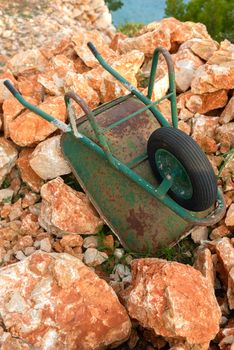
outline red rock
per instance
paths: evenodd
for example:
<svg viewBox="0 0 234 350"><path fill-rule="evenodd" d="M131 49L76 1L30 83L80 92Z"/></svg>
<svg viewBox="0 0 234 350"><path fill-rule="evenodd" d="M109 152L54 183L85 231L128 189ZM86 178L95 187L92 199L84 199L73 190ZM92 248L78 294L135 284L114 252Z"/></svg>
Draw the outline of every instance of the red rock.
<svg viewBox="0 0 234 350"><path fill-rule="evenodd" d="M97 60L91 52L89 48L87 47L87 43L91 41L103 57L104 59L111 58L117 58L117 54L112 50L109 47L105 42L103 35L99 31L95 30L92 31L82 31L78 34L73 36L72 40L75 45L75 50L77 54L84 62L88 67L94 67L98 65L98 61Z"/></svg>
<svg viewBox="0 0 234 350"><path fill-rule="evenodd" d="M198 67L200 67L203 63L200 58L199 58L195 55L193 53L190 49L184 48L186 49L180 49L177 53L172 56L174 64L175 74L175 80L177 91L182 92L183 92L189 89L191 85L191 83L194 73Z"/></svg>
<svg viewBox="0 0 234 350"><path fill-rule="evenodd" d="M63 67L64 66L60 67L56 67L58 68L56 70L52 68L47 70L45 72L38 75L38 81L44 88L46 92L47 93L51 95L59 96L64 93L64 87L66 75L69 70L70 72L69 68Z"/></svg>
<svg viewBox="0 0 234 350"><path fill-rule="evenodd" d="M41 187L43 183L42 179L36 174L30 165L29 161L31 156L33 152L33 149L23 149L20 153L19 157L17 161L17 165L20 171L21 177L24 182L28 184L28 185L33 191L38 192L39 192Z"/></svg>
<svg viewBox="0 0 234 350"><path fill-rule="evenodd" d="M33 241L31 236L30 235L26 235L26 236L21 237L18 241L16 245L14 245L13 250L15 253L18 250L22 250L27 247L31 247L33 245Z"/></svg>
<svg viewBox="0 0 234 350"><path fill-rule="evenodd" d="M218 120L220 119L217 117L210 117L198 114L196 114L193 120L193 138L194 136L195 140L198 135L208 136L214 138L216 131L216 129L219 125Z"/></svg>
<svg viewBox="0 0 234 350"><path fill-rule="evenodd" d="M201 272L203 276L207 279L208 283L210 283L211 287L214 287L215 275L215 274L212 257L210 250L207 248L201 248L197 250L193 267L195 268Z"/></svg>
<svg viewBox="0 0 234 350"><path fill-rule="evenodd" d="M9 216L10 221L12 221L20 218L23 213L22 204L22 199L20 199L22 198L18 199L15 203L11 205Z"/></svg>
<svg viewBox="0 0 234 350"><path fill-rule="evenodd" d="M211 56L213 56L214 52L218 50L218 43L212 40L206 39L200 39L196 38L191 40L192 42L190 48L194 53L194 54L198 56L203 60L208 61Z"/></svg>
<svg viewBox="0 0 234 350"><path fill-rule="evenodd" d="M176 26L174 30L171 35L171 41L174 42L180 43L180 44L191 39L196 38L207 39L212 40L208 33L205 25L201 23L197 23L191 22L186 22L179 24L181 25Z"/></svg>
<svg viewBox="0 0 234 350"><path fill-rule="evenodd" d="M219 118L217 117L208 117L203 115L197 114L196 113L194 119L193 117L192 132L192 136L194 139L200 146L204 151L208 153L212 153L216 152L218 147L216 143L214 138L216 130L219 124L218 123Z"/></svg>
<svg viewBox="0 0 234 350"><path fill-rule="evenodd" d="M31 154L29 162L31 167L38 176L44 180L51 179L55 178L62 175L69 174L71 171L70 167L64 158L61 151L60 142L61 136L57 135L46 140L37 145Z"/></svg>
<svg viewBox="0 0 234 350"><path fill-rule="evenodd" d="M178 128L184 132L189 135L191 134L191 125L188 123L182 120L181 119L178 123Z"/></svg>
<svg viewBox="0 0 234 350"><path fill-rule="evenodd" d="M156 29L151 32L148 32L139 36L131 38L127 38L119 41L119 52L122 54L129 52L133 50L138 50L142 52L146 55L148 56L152 56L154 51L158 46L162 46L166 48L168 50L170 50L171 46L170 39L170 30L165 28L164 30L160 29Z"/></svg>
<svg viewBox="0 0 234 350"><path fill-rule="evenodd" d="M83 242L83 238L79 235L66 235L60 240L60 244L63 248L68 247L74 248L75 247L82 247Z"/></svg>
<svg viewBox="0 0 234 350"><path fill-rule="evenodd" d="M170 34L176 30L178 29L178 27L184 24L175 18L171 17L169 18L165 18L159 21L155 21L150 23L146 25L136 33L136 36L139 36L146 33L151 32L157 29L158 30L169 30L170 32Z"/></svg>
<svg viewBox="0 0 234 350"><path fill-rule="evenodd" d="M22 51L13 56L8 62L8 66L11 70L13 74L17 76L20 75L26 75L30 74L44 71L48 63L47 59L43 56L39 49L31 49L33 50Z"/></svg>
<svg viewBox="0 0 234 350"><path fill-rule="evenodd" d="M28 213L27 215L22 218L21 232L26 233L35 236L40 227L38 221L38 216L35 215L31 213Z"/></svg>
<svg viewBox="0 0 234 350"><path fill-rule="evenodd" d="M191 86L192 92L200 94L219 90L224 89L228 90L233 89L234 85L234 71L233 48L231 43L226 40L220 44L220 49L213 54L206 64L200 67L195 73Z"/></svg>
<svg viewBox="0 0 234 350"><path fill-rule="evenodd" d="M216 244L215 243L215 248L220 266L220 277L227 287L228 283L228 276L229 272L234 266L234 248L227 237L223 237L222 239L218 240Z"/></svg>
<svg viewBox="0 0 234 350"><path fill-rule="evenodd" d="M25 342L19 339L12 337L10 333L8 332L4 332L0 338L0 342L1 350L30 350L32 349L30 345L29 345Z"/></svg>
<svg viewBox="0 0 234 350"><path fill-rule="evenodd" d="M35 75L31 75L28 77L20 76L18 79L18 88L20 93L24 96L26 96L30 103L30 101L29 97L30 97L34 98L39 104L43 99L43 89L42 85L38 82L38 74L33 74Z"/></svg>
<svg viewBox="0 0 234 350"><path fill-rule="evenodd" d="M91 109L97 107L100 101L97 93L89 84L89 82L87 78L81 74L78 74L71 71L67 73L64 87L66 91L72 90L73 91L81 97L88 105ZM84 111L75 103L73 104L76 110L78 116L84 115Z"/></svg>
<svg viewBox="0 0 234 350"><path fill-rule="evenodd" d="M229 41L225 39L225 40L220 43L220 45L219 50L215 51L208 61L208 64L215 64L219 65L220 64L226 66L233 66L233 44Z"/></svg>
<svg viewBox="0 0 234 350"><path fill-rule="evenodd" d="M210 239L214 240L217 239L221 238L228 234L230 232L226 225L223 224L217 227L218 228L213 229L210 235Z"/></svg>
<svg viewBox="0 0 234 350"><path fill-rule="evenodd" d="M10 136L13 141L17 144L24 147L32 145L39 142L43 140L55 131L57 128L52 124L43 119L32 112L26 112L15 119L9 126ZM60 120L64 122L66 118L66 112L64 100L62 96L60 97L49 97L42 103L38 107L47 113Z"/></svg>
<svg viewBox="0 0 234 350"><path fill-rule="evenodd" d="M118 72L126 79L127 79L129 83L135 86L137 85L136 75L140 68L144 60L144 54L136 50L131 51L131 52L121 56L119 59L112 63L112 67ZM100 95L101 93L101 102L107 102L116 98L122 95L125 95L129 93L129 91L113 77L106 71L104 71L101 76Z"/></svg>
<svg viewBox="0 0 234 350"><path fill-rule="evenodd" d="M39 199L39 197L36 193L30 192L28 193L26 193L22 201L22 208L26 208L30 206L35 204Z"/></svg>
<svg viewBox="0 0 234 350"><path fill-rule="evenodd" d="M4 134L5 138L9 137L9 123L17 117L24 109L24 107L16 100L14 96L11 95L11 96L4 100L2 108L3 109L4 127Z"/></svg>
<svg viewBox="0 0 234 350"><path fill-rule="evenodd" d="M2 137L0 137L0 155L1 153L0 162L0 185L1 185L5 178L5 177L11 170L14 166L15 165L18 154L17 150L16 149L11 142Z"/></svg>
<svg viewBox="0 0 234 350"><path fill-rule="evenodd" d="M112 250L114 249L114 240L113 235L110 234L110 235L105 236L104 240L103 238L103 245L108 248Z"/></svg>
<svg viewBox="0 0 234 350"><path fill-rule="evenodd" d="M196 94L192 94L186 101L186 106L191 112L203 114L215 109L220 108L225 106L228 100L227 91L225 90L220 90L214 92L200 95Z"/></svg>
<svg viewBox="0 0 234 350"><path fill-rule="evenodd" d="M200 272L188 265L184 265L176 262L170 262L160 259L139 259L132 262L133 279L132 284L125 292L127 300L127 308L131 317L138 320L141 326L152 329L156 334L166 337L169 342L183 339L188 348L207 349L210 340L214 338L219 329L219 322L221 314L213 290L210 285ZM212 314L211 318L206 316Z"/></svg>
<svg viewBox="0 0 234 350"><path fill-rule="evenodd" d="M234 147L234 122L230 122L230 123L219 126L216 130L216 139L220 144L220 149L222 153L228 152L230 148Z"/></svg>
<svg viewBox="0 0 234 350"><path fill-rule="evenodd" d="M219 121L221 124L225 124L228 123L234 119L234 95L229 101L221 115Z"/></svg>
<svg viewBox="0 0 234 350"><path fill-rule="evenodd" d="M1 288L0 305L1 315L6 328L13 336L26 342L33 347L41 349L74 350L96 350L125 341L130 334L131 324L125 309L119 302L115 294L105 281L101 279L78 259L66 254L51 254L38 252L18 263L2 268L0 278Z"/></svg>
<svg viewBox="0 0 234 350"><path fill-rule="evenodd" d="M42 203L39 219L40 225L49 232L57 233L62 232L80 234L93 234L98 232L103 223L97 214L95 210L84 193L78 192L66 185L61 178L57 178L43 185L41 189Z"/></svg>
<svg viewBox="0 0 234 350"><path fill-rule="evenodd" d="M225 220L225 224L228 226L234 226L234 203L232 203L229 208L227 212Z"/></svg>

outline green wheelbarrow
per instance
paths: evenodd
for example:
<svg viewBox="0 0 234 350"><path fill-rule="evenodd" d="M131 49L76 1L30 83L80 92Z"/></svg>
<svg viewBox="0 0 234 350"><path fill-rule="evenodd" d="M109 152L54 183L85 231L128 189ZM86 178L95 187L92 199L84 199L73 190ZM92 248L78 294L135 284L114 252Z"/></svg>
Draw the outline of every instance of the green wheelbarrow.
<svg viewBox="0 0 234 350"><path fill-rule="evenodd" d="M70 124L68 125L54 118L25 100L9 81L4 81L5 85L22 105L62 130L61 147L65 158L69 163L75 176L100 215L116 235L124 247L133 252L152 254L159 248L174 244L194 225L212 225L218 222L223 216L225 212L225 205L222 193L217 186L216 178L211 165L203 152L194 140L188 135L177 129L178 122L176 104L176 97L173 66L170 55L164 48L160 47L155 50L152 63L147 97L109 66L98 52L92 43L88 43L88 47L102 66L130 91L130 94L102 105L92 111L82 99L73 92L66 92L65 98ZM155 102L151 101L159 54L163 55L167 64L169 76L169 91L167 95ZM167 97L171 103L172 127L155 105ZM84 116L76 120L72 104L72 99L84 110Z"/></svg>

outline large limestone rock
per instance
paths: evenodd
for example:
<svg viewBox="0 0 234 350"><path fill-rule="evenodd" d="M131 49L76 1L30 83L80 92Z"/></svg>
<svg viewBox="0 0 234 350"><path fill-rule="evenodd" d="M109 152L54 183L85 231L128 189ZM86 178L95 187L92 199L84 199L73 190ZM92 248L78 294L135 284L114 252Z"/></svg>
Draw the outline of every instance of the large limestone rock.
<svg viewBox="0 0 234 350"><path fill-rule="evenodd" d="M234 95L229 101L221 115L219 121L221 124L225 124L228 123L234 119Z"/></svg>
<svg viewBox="0 0 234 350"><path fill-rule="evenodd" d="M9 67L12 71L14 75L26 75L31 73L40 72L44 71L48 63L47 60L42 54L39 49L31 49L33 50L22 51L13 56L10 60L8 64Z"/></svg>
<svg viewBox="0 0 234 350"><path fill-rule="evenodd" d="M175 28L171 34L171 41L179 44L184 43L184 42L194 38L198 38L212 40L212 39L208 33L205 25L201 23L196 23L188 21L183 23L183 22L179 25L175 27Z"/></svg>
<svg viewBox="0 0 234 350"><path fill-rule="evenodd" d="M32 153L33 153L33 149L29 149L25 148L20 152L19 157L17 161L17 165L20 171L20 174L23 181L28 184L28 185L32 190L36 192L40 192L40 189L43 184L42 180L32 168L30 165L29 161Z"/></svg>
<svg viewBox="0 0 234 350"><path fill-rule="evenodd" d="M135 49L140 51L144 53L146 55L151 56L156 48L159 46L162 46L169 50L170 50L171 46L170 39L170 30L165 28L164 30L160 29L156 29L151 32L151 31L136 37L131 38L127 38L119 41L119 45L118 48L121 54L131 51Z"/></svg>
<svg viewBox="0 0 234 350"><path fill-rule="evenodd" d="M209 341L214 338L219 329L219 322L221 314L219 307L215 298L213 289L201 273L188 265L184 265L176 262L170 262L160 259L140 259L133 261L132 265L133 279L132 284L126 292L127 304L127 308L131 317L138 320L142 326L153 330L157 335L161 335L167 339L171 345L179 341L184 342L187 349L208 349ZM207 317L207 315L212 315L212 317Z"/></svg>
<svg viewBox="0 0 234 350"><path fill-rule="evenodd" d="M188 98L186 102L186 106L191 112L203 114L215 109L224 107L226 104L228 99L227 92L226 90L220 90L213 92L209 93L205 93L201 95L196 94L192 94Z"/></svg>
<svg viewBox="0 0 234 350"><path fill-rule="evenodd" d="M177 91L182 92L186 91L190 88L192 79L194 74L194 73L198 67L200 67L203 63L200 58L193 54L193 53L190 49L186 48L182 49L180 49L177 53L172 56L173 57L175 73L175 80Z"/></svg>
<svg viewBox="0 0 234 350"><path fill-rule="evenodd" d="M5 178L5 177L10 171L14 166L16 162L18 154L18 152L11 142L2 137L0 139L0 185L1 185Z"/></svg>
<svg viewBox="0 0 234 350"><path fill-rule="evenodd" d="M21 146L30 146L43 140L53 133L57 128L53 124L48 122L41 117L32 112L25 112L18 117L10 123L9 128L10 136L13 141L17 144ZM57 97L48 97L45 102L41 103L38 107L50 115L64 122L66 118L66 110L64 100L62 96Z"/></svg>
<svg viewBox="0 0 234 350"><path fill-rule="evenodd" d="M35 149L31 155L30 160L30 165L37 175L41 178L45 180L52 179L62 175L69 174L71 170L68 164L64 158L61 151L60 142L61 136L57 135L46 140L40 143Z"/></svg>
<svg viewBox="0 0 234 350"><path fill-rule="evenodd" d="M207 61L214 53L214 52L218 50L218 43L212 40L206 39L200 39L196 38L191 40L191 44L190 48L194 53L194 54L198 56L203 60Z"/></svg>
<svg viewBox="0 0 234 350"><path fill-rule="evenodd" d="M215 136L216 131L219 125L218 121L220 117L210 117L202 115L196 113L193 119L192 126L192 136L195 140L206 153L212 153L216 152L218 146L217 145L214 138Z"/></svg>
<svg viewBox="0 0 234 350"><path fill-rule="evenodd" d="M112 289L105 281L101 279L78 259L66 254L51 254L39 252L22 261L1 269L0 280L1 289L0 298L0 312L7 331L11 333L12 337L16 337L36 349L45 350L98 350L124 341L129 336L131 325L127 312L119 302L117 297ZM22 349L31 349L24 346Z"/></svg>
<svg viewBox="0 0 234 350"><path fill-rule="evenodd" d="M84 234L93 234L98 232L103 223L88 199L84 193L75 191L64 183L61 178L55 178L41 187L42 204L39 219L41 226L50 232L60 235L63 233Z"/></svg>
<svg viewBox="0 0 234 350"><path fill-rule="evenodd" d="M98 65L99 63L90 50L87 46L87 42L92 42L103 57L104 59L117 58L117 53L115 52L111 49L109 47L105 42L105 40L103 36L99 31L94 30L92 31L82 31L78 34L73 36L72 40L75 45L75 47L74 48L77 54L83 61L88 67L94 67Z"/></svg>
<svg viewBox="0 0 234 350"><path fill-rule="evenodd" d="M65 91L73 90L71 91L73 91L81 97L91 109L97 107L100 101L98 94L90 85L88 80L84 75L75 73L76 72L69 71L66 75L64 87ZM84 112L78 104L74 102L73 104L76 110L78 116L82 115L85 113Z"/></svg>
<svg viewBox="0 0 234 350"><path fill-rule="evenodd" d="M219 50L214 52L214 53L207 62L206 64L198 68L194 75L191 85L192 92L199 94L225 89L229 90L234 88L234 60L233 55L234 49L232 44L226 40L221 43Z"/></svg>
<svg viewBox="0 0 234 350"><path fill-rule="evenodd" d="M132 50L132 51L122 56L112 64L113 68L123 76L128 82L134 86L137 86L137 82L136 75L144 61L144 54L137 50ZM125 95L130 92L112 76L105 70L101 76L100 94L101 92L101 102L105 103L120 96Z"/></svg>
<svg viewBox="0 0 234 350"><path fill-rule="evenodd" d="M228 284L228 277L229 273L234 266L234 248L231 243L229 239L227 237L223 237L216 242L215 247L219 263L219 267L220 277L225 285L227 286Z"/></svg>

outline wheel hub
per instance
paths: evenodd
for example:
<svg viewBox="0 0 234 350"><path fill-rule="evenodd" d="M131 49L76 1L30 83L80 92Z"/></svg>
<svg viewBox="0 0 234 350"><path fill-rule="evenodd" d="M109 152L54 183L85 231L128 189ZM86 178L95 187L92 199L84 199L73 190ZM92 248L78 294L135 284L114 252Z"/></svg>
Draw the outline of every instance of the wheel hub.
<svg viewBox="0 0 234 350"><path fill-rule="evenodd" d="M174 155L167 151L163 149L158 149L155 154L155 160L160 176L164 178L172 179L172 185L170 189L172 191L178 196L186 200L191 198L193 194L193 188L189 177L186 170L178 159Z"/></svg>

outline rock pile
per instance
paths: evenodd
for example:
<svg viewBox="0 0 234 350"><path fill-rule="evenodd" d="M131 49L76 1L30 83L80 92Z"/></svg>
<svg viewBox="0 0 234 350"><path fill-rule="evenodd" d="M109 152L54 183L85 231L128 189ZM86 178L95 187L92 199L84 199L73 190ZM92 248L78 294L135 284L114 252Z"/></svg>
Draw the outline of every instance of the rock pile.
<svg viewBox="0 0 234 350"><path fill-rule="evenodd" d="M234 46L226 40L219 44L210 37L204 25L190 22L183 23L171 18L147 25L132 39L118 32L109 43L100 31L78 28L60 41L18 53L6 61L0 76L0 114L1 118L0 161L0 261L2 266L0 270L0 345L3 350L14 349L76 350L97 349L113 346L125 341L131 334L126 348L161 349L165 346L180 350L234 349L234 321L233 317L234 299L234 243L232 235L234 224L234 183L233 179L234 107ZM207 154L223 189L227 208L226 217L213 227L192 229L192 237L198 246L194 267L155 258L134 260L132 255L127 254L110 232L102 229L103 223L84 193L69 186L71 179L69 164L63 159L59 143L61 133L52 125L25 109L12 97L3 85L4 79L9 79L25 98L45 111L65 122L67 117L63 97L65 92L72 89L84 99L92 109L129 92L100 67L86 46L87 41L92 41L107 61L131 83L146 94L145 83L149 76L149 69L155 47L162 45L171 52L175 67L178 101L179 128L192 136ZM160 99L168 90L168 76L164 61L160 57L157 77L154 85L153 100ZM166 100L158 105L165 118L170 119L170 102ZM129 316L138 326L137 330L131 327ZM82 114L80 107L75 106L78 119ZM126 308L119 303L116 292ZM143 335L143 340L139 338L138 329Z"/></svg>
<svg viewBox="0 0 234 350"><path fill-rule="evenodd" d="M105 4L104 0L58 0L51 2L43 0L39 2L36 0L25 1L17 0L13 2L7 0L0 3L0 49L1 55L11 55L16 53L20 50L41 47L46 41L48 43L61 40L65 36L71 35L73 33L78 32L81 27L88 29L97 29L107 34L107 38L113 35L115 29L112 23L112 17Z"/></svg>

